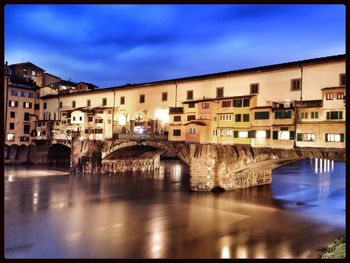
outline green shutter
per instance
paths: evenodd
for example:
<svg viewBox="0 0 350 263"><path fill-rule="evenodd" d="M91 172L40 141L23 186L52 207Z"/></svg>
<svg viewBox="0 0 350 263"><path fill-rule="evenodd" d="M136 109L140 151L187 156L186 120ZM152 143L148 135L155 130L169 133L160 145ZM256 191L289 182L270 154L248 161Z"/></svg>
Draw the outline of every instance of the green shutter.
<svg viewBox="0 0 350 263"><path fill-rule="evenodd" d="M294 140L295 138L295 131L290 131L290 140Z"/></svg>
<svg viewBox="0 0 350 263"><path fill-rule="evenodd" d="M234 138L238 138L238 131L234 131Z"/></svg>
<svg viewBox="0 0 350 263"><path fill-rule="evenodd" d="M302 141L302 133L297 133L297 141Z"/></svg>
<svg viewBox="0 0 350 263"><path fill-rule="evenodd" d="M273 139L276 140L278 139L278 131L273 131Z"/></svg>
<svg viewBox="0 0 350 263"><path fill-rule="evenodd" d="M344 142L344 134L342 132L340 135L340 141L343 142Z"/></svg>
<svg viewBox="0 0 350 263"><path fill-rule="evenodd" d="M266 138L270 138L271 136L270 130L266 130Z"/></svg>
<svg viewBox="0 0 350 263"><path fill-rule="evenodd" d="M251 138L256 138L256 132L257 131L253 130L251 132Z"/></svg>
<svg viewBox="0 0 350 263"><path fill-rule="evenodd" d="M331 119L331 112L327 112L327 117L325 118L330 119Z"/></svg>
<svg viewBox="0 0 350 263"><path fill-rule="evenodd" d="M327 142L327 136L328 134L326 132L325 137L325 142Z"/></svg>

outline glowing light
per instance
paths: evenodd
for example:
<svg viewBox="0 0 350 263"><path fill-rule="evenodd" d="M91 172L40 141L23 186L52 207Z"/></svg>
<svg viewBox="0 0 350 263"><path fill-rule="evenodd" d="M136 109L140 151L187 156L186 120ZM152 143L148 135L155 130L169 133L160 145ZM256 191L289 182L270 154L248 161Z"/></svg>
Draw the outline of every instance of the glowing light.
<svg viewBox="0 0 350 263"><path fill-rule="evenodd" d="M125 125L126 123L126 116L124 114L120 114L118 117L118 121L119 125Z"/></svg>
<svg viewBox="0 0 350 263"><path fill-rule="evenodd" d="M168 109L157 109L155 112L155 117L161 121L165 123L168 122L169 122L169 113Z"/></svg>
<svg viewBox="0 0 350 263"><path fill-rule="evenodd" d="M318 158L316 158L315 161L315 172L317 175L318 171Z"/></svg>
<svg viewBox="0 0 350 263"><path fill-rule="evenodd" d="M257 131L256 134L256 138L266 138L266 131Z"/></svg>
<svg viewBox="0 0 350 263"><path fill-rule="evenodd" d="M223 248L221 252L221 258L230 258L230 251L228 246L227 246L223 247Z"/></svg>
<svg viewBox="0 0 350 263"><path fill-rule="evenodd" d="M247 258L247 248L243 246L238 246L237 249L237 257L240 258Z"/></svg>
<svg viewBox="0 0 350 263"><path fill-rule="evenodd" d="M13 178L11 174L10 176L9 174L8 181L13 182Z"/></svg>
<svg viewBox="0 0 350 263"><path fill-rule="evenodd" d="M290 135L289 131L279 131L279 139L282 140L289 140L289 135Z"/></svg>
<svg viewBox="0 0 350 263"><path fill-rule="evenodd" d="M248 138L248 131L239 131L239 138Z"/></svg>

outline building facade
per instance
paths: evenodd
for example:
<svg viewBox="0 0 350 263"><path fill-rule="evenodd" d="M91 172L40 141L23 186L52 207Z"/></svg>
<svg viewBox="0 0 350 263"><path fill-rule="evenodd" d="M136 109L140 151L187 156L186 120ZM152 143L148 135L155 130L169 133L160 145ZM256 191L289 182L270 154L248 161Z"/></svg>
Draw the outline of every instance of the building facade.
<svg viewBox="0 0 350 263"><path fill-rule="evenodd" d="M133 135L148 136L162 135L171 141L182 141L194 143L233 144L247 144L256 147L290 148L297 147L318 147L345 148L345 55L334 56L261 67L185 78L99 89L90 89L82 82L78 83L78 88L71 92L60 92L52 87L42 87L40 91L40 110L35 130L41 134L45 131L46 136L40 136L35 139L48 140L47 133L54 139L69 139L73 131L79 131L82 139L96 139L100 140L113 138L126 139Z"/></svg>

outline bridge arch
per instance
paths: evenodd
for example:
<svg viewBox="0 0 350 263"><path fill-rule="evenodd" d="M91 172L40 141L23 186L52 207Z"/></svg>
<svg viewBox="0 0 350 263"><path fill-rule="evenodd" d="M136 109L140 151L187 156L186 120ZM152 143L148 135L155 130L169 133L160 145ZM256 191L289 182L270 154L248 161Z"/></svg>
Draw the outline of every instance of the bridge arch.
<svg viewBox="0 0 350 263"><path fill-rule="evenodd" d="M50 164L62 164L66 165L70 164L70 159L71 149L67 145L61 144L55 143L57 144L52 144L49 148L47 158L47 163Z"/></svg>

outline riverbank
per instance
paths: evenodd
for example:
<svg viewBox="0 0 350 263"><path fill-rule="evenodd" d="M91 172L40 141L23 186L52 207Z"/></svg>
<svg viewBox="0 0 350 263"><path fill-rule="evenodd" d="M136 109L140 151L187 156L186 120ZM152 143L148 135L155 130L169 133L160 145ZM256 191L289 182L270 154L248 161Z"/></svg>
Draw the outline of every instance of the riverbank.
<svg viewBox="0 0 350 263"><path fill-rule="evenodd" d="M320 258L325 259L340 259L345 258L346 244L346 240L345 236L342 236L330 243L326 246L320 249L321 253Z"/></svg>

